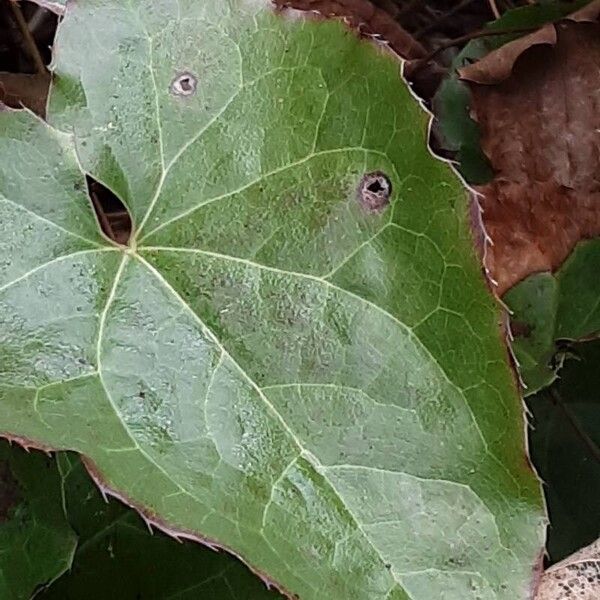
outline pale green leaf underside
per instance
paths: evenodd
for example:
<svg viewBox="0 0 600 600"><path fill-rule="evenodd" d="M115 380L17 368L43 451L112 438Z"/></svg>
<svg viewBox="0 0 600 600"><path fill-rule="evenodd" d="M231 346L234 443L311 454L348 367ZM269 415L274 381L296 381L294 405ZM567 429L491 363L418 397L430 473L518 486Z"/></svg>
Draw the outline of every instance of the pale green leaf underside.
<svg viewBox="0 0 600 600"><path fill-rule="evenodd" d="M254 567L303 599L525 599L542 542L543 520L538 485L525 460L521 409L498 328L499 314L484 285L471 242L466 193L448 166L430 157L426 145L426 119L400 79L396 60L334 24L284 19L259 0L130 2L99 0L70 5L58 34L56 80L49 108L50 129L25 113L0 114L0 217L4 261L0 262L0 372L1 430L81 452L95 463L107 484L175 529L201 535L233 550ZM126 251L102 240L84 192L82 169L112 188L130 208L135 224L135 239ZM364 172L385 171L394 186L390 206L371 214L357 202L356 189ZM194 96L172 95L170 82L184 71L198 78Z"/></svg>

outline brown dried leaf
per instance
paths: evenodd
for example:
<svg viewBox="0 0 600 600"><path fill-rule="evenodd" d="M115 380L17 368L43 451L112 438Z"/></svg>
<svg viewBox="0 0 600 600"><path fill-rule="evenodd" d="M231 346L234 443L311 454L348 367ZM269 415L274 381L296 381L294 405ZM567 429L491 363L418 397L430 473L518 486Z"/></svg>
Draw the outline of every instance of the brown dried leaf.
<svg viewBox="0 0 600 600"><path fill-rule="evenodd" d="M599 175L600 135L600 24L589 22L589 14L584 17L562 22L555 26L557 40L555 46L520 43L515 48L522 50L517 59L514 44L507 44L478 63L462 72L469 80L482 77L481 63L488 61L487 79L501 82L494 85L471 83L474 113L482 132L481 144L496 173L491 184L479 187L485 227L492 243L487 252L486 263L500 295L530 273L557 269L579 240L600 235L600 179ZM501 80L510 63L511 76ZM541 40L534 34L529 40ZM600 10L600 3L595 2L593 6Z"/></svg>
<svg viewBox="0 0 600 600"><path fill-rule="evenodd" d="M21 108L25 106L40 116L44 118L51 76L48 72L32 74L18 73L0 72L0 102L12 108Z"/></svg>
<svg viewBox="0 0 600 600"><path fill-rule="evenodd" d="M556 31L554 24L548 24L532 34L525 36L503 46L499 49L490 53L475 63L459 70L461 79L475 83L486 84L497 83L504 80L510 76L515 62L521 54L533 46L545 44L555 45L557 40Z"/></svg>
<svg viewBox="0 0 600 600"><path fill-rule="evenodd" d="M555 23L549 23L538 30L504 45L476 62L459 70L461 79L476 83L489 84L498 83L509 77L516 61L525 51L534 46L545 44L555 45L557 41L556 27ZM600 0L595 0L589 4L565 18L566 21L582 23L589 22L593 23L597 22L600 15Z"/></svg>
<svg viewBox="0 0 600 600"><path fill-rule="evenodd" d="M410 60L424 57L427 53L424 47L395 20L390 13L380 8L368 0L273 0L276 6L283 9L288 8L304 11L311 11L326 17L333 17L344 18L351 27L367 35L376 36L386 41L393 50L404 59Z"/></svg>

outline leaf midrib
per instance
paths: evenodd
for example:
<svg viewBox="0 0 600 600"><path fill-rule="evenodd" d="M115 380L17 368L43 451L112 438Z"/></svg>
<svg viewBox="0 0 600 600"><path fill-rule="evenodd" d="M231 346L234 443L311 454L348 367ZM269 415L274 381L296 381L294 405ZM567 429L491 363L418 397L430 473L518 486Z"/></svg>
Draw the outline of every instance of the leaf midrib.
<svg viewBox="0 0 600 600"><path fill-rule="evenodd" d="M1 288L2 290L57 262L89 253L123 251L123 256L115 275L105 306L100 316L97 346L98 377L113 411L121 423L137 450L183 493L196 502L203 502L177 481L142 448L124 423L103 379L101 362L102 344L106 321L125 268L130 260L134 259L150 272L169 293L174 296L199 324L204 332L219 348L223 356L227 356L243 377L258 394L267 408L282 426L298 450L298 454L291 463L287 465L280 476L302 456L315 472L326 479L330 487L336 494L338 499L379 558L383 568L386 562L362 527L359 521L347 506L326 474L327 470L304 445L266 396L264 392L226 349L217 337L173 287L167 282L160 272L138 253L145 250L152 252L182 252L195 253L223 260L237 262L256 269L265 270L288 276L312 280L354 298L381 313L394 322L423 349L445 379L459 394L467 408L486 452L497 462L501 464L489 451L488 446L462 390L452 382L441 365L422 342L413 329L383 308L369 300L336 285L325 278L305 273L286 270L272 267L234 256L191 248L179 248L156 246L143 246L136 250L110 246L94 249L83 250L56 258L33 269ZM382 230L389 226L394 226L405 229L393 223L386 223L374 237L380 234ZM394 575L394 580L398 585L402 584ZM387 470L385 472L403 472Z"/></svg>
<svg viewBox="0 0 600 600"><path fill-rule="evenodd" d="M30 215L37 220L45 223L59 230L68 235L79 239L95 247L95 249L101 249L103 246L96 241L92 240L67 229L55 222L43 216L21 204L18 203L8 198L2 194L0 194L0 201L3 201L17 209L22 211Z"/></svg>
<svg viewBox="0 0 600 600"><path fill-rule="evenodd" d="M459 395L464 403L483 446L485 452L511 479L518 487L518 483L514 476L502 462L492 453L462 388L453 382L442 365L431 352L415 331L416 327L437 311L446 312L452 314L457 314L442 307L438 307L412 327L408 325L379 305L351 291L339 286L326 278L334 274L337 268L333 270L324 277L317 276L301 272L282 269L254 262L250 260L225 254L200 249L154 246L144 246L139 251L146 250L184 252L200 254L218 259L240 263L253 268L273 272L282 275L312 280L328 287L338 292L351 297L369 306L394 322L408 335L438 368L446 383L452 387ZM159 277L197 319L203 323L193 310L166 281L159 272L155 270ZM389 226L414 233L395 223L388 223L382 227L379 233ZM251 382L252 380L238 364L238 367ZM211 332L212 337L217 340L217 336ZM218 343L222 349L222 344Z"/></svg>
<svg viewBox="0 0 600 600"><path fill-rule="evenodd" d="M315 158L345 152L363 152L382 157L390 163L398 181L402 184L395 167L387 154L381 151L360 146L348 146L316 151L312 151L299 159L276 168L266 173L261 174L252 180L237 188L203 200L168 219L141 236L143 227L160 197L165 180L171 166L169 164L164 178L159 182L156 197L153 201L152 207L140 225L138 235L141 235L138 242L140 244L147 238L175 222L190 215L200 209L215 202L220 201L245 191L267 179L304 164Z"/></svg>
<svg viewBox="0 0 600 600"><path fill-rule="evenodd" d="M335 487L327 477L323 468L314 455L304 448L301 442L282 417L265 395L262 390L222 345L219 339L156 269L139 254L132 252L125 252L123 256L115 275L105 306L100 316L98 336L96 348L97 369L98 377L107 398L115 415L124 428L136 449L184 494L188 496L194 501L202 503L196 496L177 481L142 448L133 436L121 416L103 379L101 359L103 335L108 314L116 296L116 292L127 264L131 258L135 259L159 281L193 317L221 351L223 355L227 356L263 401L267 408L282 426L298 449L298 455L294 458L294 462L302 457L309 463L314 472L322 476L327 482L336 495L341 504L380 560L382 569L389 572L385 567L386 562L363 529L359 521L346 505ZM401 582L393 576L394 585L402 586ZM264 537L264 531L256 531L260 533ZM388 594L394 589L392 587ZM223 513L222 517L227 518Z"/></svg>
<svg viewBox="0 0 600 600"><path fill-rule="evenodd" d="M295 445L299 453L284 470L301 457L307 461L315 472L326 479L330 487L336 494L340 502L351 517L357 528L369 543L385 568L386 561L374 545L370 537L364 530L360 522L345 503L326 474L327 470L304 445L266 396L263 391L221 343L219 339L190 306L153 265L137 252L131 255L149 271L159 282L184 308L198 323L207 336L216 344L223 356L227 356L243 377L258 394L267 408L282 426ZM175 251L196 253L245 264L253 268L268 270L284 275L311 279L367 304L395 322L400 327L418 344L438 367L448 383L459 393L465 404L485 450L496 462L500 463L489 451L488 446L462 390L451 381L443 368L411 328L384 309L376 304L325 279L304 273L289 271L267 266L244 259L202 250L186 248L152 247L140 247L139 251ZM150 457L142 451L147 458L161 470L183 493L198 501L194 494L181 486ZM123 269L121 269L113 287L115 291ZM393 578L397 585L403 586L401 582L394 574ZM113 403L116 415L120 418L118 411Z"/></svg>

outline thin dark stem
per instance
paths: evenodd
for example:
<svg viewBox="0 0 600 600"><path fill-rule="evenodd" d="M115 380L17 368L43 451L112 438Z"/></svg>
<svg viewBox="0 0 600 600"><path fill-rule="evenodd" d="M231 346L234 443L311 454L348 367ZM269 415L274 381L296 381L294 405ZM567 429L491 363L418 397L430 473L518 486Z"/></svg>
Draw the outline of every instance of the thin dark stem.
<svg viewBox="0 0 600 600"><path fill-rule="evenodd" d="M421 39L424 35L428 33L432 30L436 28L442 23L467 6L476 0L463 0L455 6L450 10L444 13L437 19L429 23L413 34L416 39Z"/></svg>
<svg viewBox="0 0 600 600"><path fill-rule="evenodd" d="M584 429L582 428L577 419L568 406L562 400L559 393L555 388L550 388L550 395L554 404L562 411L570 425L586 448L591 456L600 464L600 450L593 440L588 435Z"/></svg>
<svg viewBox="0 0 600 600"><path fill-rule="evenodd" d="M94 192L92 190L90 194L95 210L103 230L111 238L109 239L115 240L115 233L113 230L109 219L105 212L101 203Z"/></svg>
<svg viewBox="0 0 600 600"><path fill-rule="evenodd" d="M424 0L411 0L404 6L403 6L395 17L396 19L400 19L408 15L412 11L417 8L422 4Z"/></svg>
<svg viewBox="0 0 600 600"><path fill-rule="evenodd" d="M46 74L46 68L38 48L28 27L28 25L19 6L15 0L7 0L9 5L10 6L15 20L19 28L29 55L33 62L38 73L42 74Z"/></svg>
<svg viewBox="0 0 600 600"><path fill-rule="evenodd" d="M536 28L511 28L513 29L495 30L481 30L464 35L447 41L441 44L428 54L422 58L413 61L413 69L419 68L417 66L423 65L432 60L437 54L446 49L452 47L465 43L478 38L498 36L514 34L530 33L536 30Z"/></svg>
<svg viewBox="0 0 600 600"><path fill-rule="evenodd" d="M488 0L488 3L491 11L494 16L495 19L499 19L501 15L496 3L496 0Z"/></svg>

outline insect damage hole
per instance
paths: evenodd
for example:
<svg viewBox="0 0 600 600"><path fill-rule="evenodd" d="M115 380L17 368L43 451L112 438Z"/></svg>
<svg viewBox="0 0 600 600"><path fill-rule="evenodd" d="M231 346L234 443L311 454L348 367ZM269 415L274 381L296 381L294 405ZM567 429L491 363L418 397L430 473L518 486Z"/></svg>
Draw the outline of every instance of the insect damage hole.
<svg viewBox="0 0 600 600"><path fill-rule="evenodd" d="M184 72L178 74L171 83L170 88L172 94L179 96L189 96L195 94L197 87L197 79L191 72Z"/></svg>
<svg viewBox="0 0 600 600"><path fill-rule="evenodd" d="M110 190L102 184L87 175L86 179L89 195L100 226L104 234L119 245L127 245L130 239L132 231L132 221L129 211L119 198Z"/></svg>
<svg viewBox="0 0 600 600"><path fill-rule="evenodd" d="M375 171L364 175L360 182L358 189L358 200L361 206L369 212L380 212L389 204L392 191L391 181L386 174L380 171Z"/></svg>

